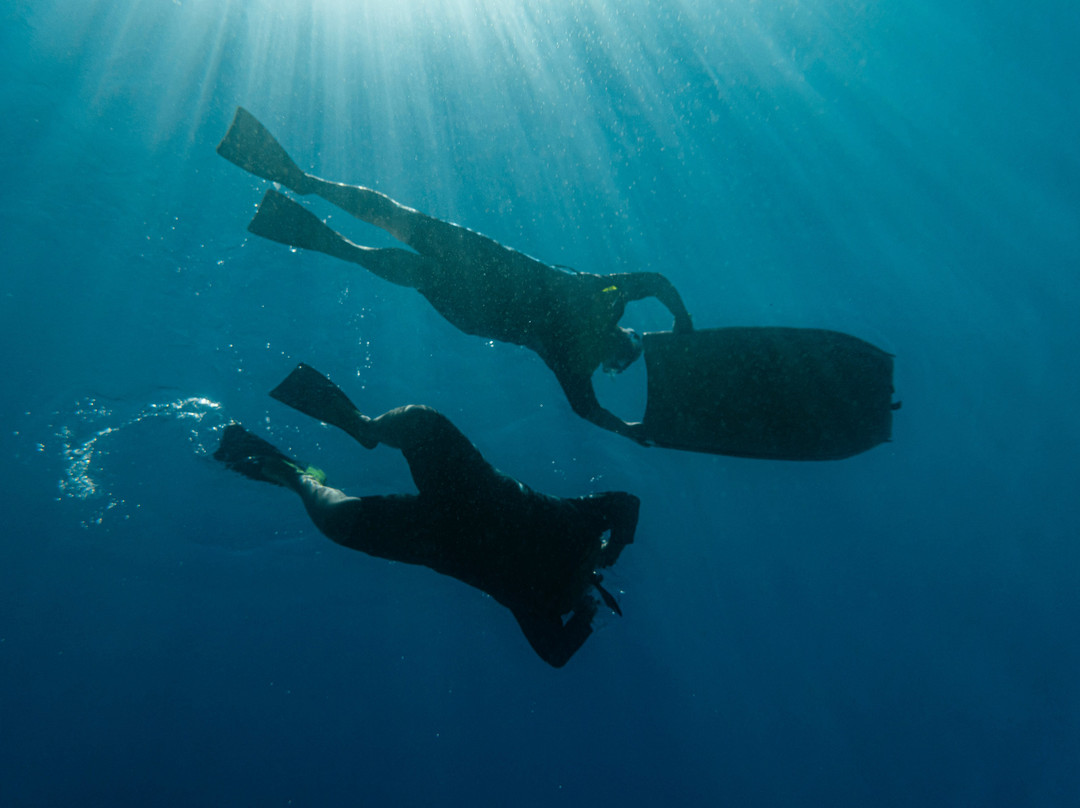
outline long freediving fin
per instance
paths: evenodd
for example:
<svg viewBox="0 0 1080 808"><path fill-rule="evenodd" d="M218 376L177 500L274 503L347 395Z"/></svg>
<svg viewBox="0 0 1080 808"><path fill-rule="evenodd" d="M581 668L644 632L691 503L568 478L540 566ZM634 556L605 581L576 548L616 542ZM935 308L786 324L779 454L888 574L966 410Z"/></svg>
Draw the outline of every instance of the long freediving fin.
<svg viewBox="0 0 1080 808"><path fill-rule="evenodd" d="M288 246L317 251L349 260L348 255L342 256L341 249L344 239L310 211L290 198L271 188L264 195L254 217L248 225L248 231L259 236Z"/></svg>
<svg viewBox="0 0 1080 808"><path fill-rule="evenodd" d="M307 175L301 170L271 133L249 112L242 107L238 107L228 131L217 147L217 153L245 170L262 178L279 183L298 193L307 193Z"/></svg>
<svg viewBox="0 0 1080 808"><path fill-rule="evenodd" d="M328 378L307 364L301 362L281 383L270 392L270 396L282 403L316 419L341 429L368 448L373 448L377 443L361 433L365 419L344 392Z"/></svg>
<svg viewBox="0 0 1080 808"><path fill-rule="evenodd" d="M233 422L227 425L224 430L219 448L214 453L213 458L224 463L227 467L251 479L283 486L280 475L299 471L300 467L270 443L248 431L241 424Z"/></svg>
<svg viewBox="0 0 1080 808"><path fill-rule="evenodd" d="M367 266L362 257L371 249L354 244L331 228L314 214L287 196L271 188L264 194L255 216L248 225L248 231L261 237L290 246L319 252L347 261Z"/></svg>

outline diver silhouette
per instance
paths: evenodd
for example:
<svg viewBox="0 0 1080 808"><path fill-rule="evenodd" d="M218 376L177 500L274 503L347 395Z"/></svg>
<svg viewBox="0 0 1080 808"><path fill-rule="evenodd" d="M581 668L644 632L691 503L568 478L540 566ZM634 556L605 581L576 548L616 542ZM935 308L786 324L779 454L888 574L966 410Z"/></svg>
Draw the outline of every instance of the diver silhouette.
<svg viewBox="0 0 1080 808"><path fill-rule="evenodd" d="M677 290L663 275L647 271L602 275L570 271L551 266L468 229L415 211L370 188L326 181L301 170L270 132L246 110L239 108L217 152L243 169L301 195L315 194L357 218L383 229L413 249L373 248L352 243L298 203L273 189L267 191L248 229L254 234L294 247L313 250L360 265L384 280L419 291L447 321L466 333L532 348L554 373L575 413L606 429L646 443L640 423L626 422L598 404L591 378L597 367L619 373L636 360L643 349L639 334L618 324L629 302L655 296L673 315L676 333L692 332L692 320Z"/></svg>
<svg viewBox="0 0 1080 808"><path fill-rule="evenodd" d="M302 363L270 394L281 402L341 429L369 449L381 442L404 453L419 494L353 497L324 484L322 472L302 466L235 422L227 426L214 457L249 478L284 486L299 495L316 527L335 543L381 558L425 566L486 592L511 611L534 651L551 666L562 667L590 636L598 603L591 593L595 590L609 607L621 615L616 599L602 587L599 570L611 566L634 537L638 518L639 498L624 492L605 492L570 499L544 495L495 469L447 418L430 407L410 405L370 418L361 414L336 384Z"/></svg>

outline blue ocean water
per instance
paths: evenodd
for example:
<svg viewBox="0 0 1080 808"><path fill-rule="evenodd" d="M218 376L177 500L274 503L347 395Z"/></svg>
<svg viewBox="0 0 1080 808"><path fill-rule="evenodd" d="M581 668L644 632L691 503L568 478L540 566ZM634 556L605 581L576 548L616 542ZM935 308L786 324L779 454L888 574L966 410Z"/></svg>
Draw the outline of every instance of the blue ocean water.
<svg viewBox="0 0 1080 808"><path fill-rule="evenodd" d="M422 805L1071 806L1080 804L1080 516L1076 502L1080 232L1080 12L1073 3L660 0L397 0L391 1L11 0L0 9L3 264L0 293L3 537L0 544L0 802L4 805ZM245 229L265 186L213 152L238 104L263 120L305 168L335 180L364 184L548 261L596 272L659 270L681 290L699 326L782 325L845 330L896 354L897 412L893 442L846 461L795 465L643 448L574 417L551 374L531 351L461 335L417 295L338 261L249 237ZM502 606L452 579L345 551L318 535L293 496L228 473L210 458L222 423L240 419L358 494L410 490L405 462L385 447L370 454L265 396L299 360L330 374L368 412L421 402L447 413L497 466L540 490L564 496L621 488L643 499L638 536L607 580L623 603L562 671L540 662ZM643 406L641 369L597 382L601 399L630 418ZM327 206L315 209L360 242L390 243ZM640 303L626 317L645 330L668 326L663 309Z"/></svg>

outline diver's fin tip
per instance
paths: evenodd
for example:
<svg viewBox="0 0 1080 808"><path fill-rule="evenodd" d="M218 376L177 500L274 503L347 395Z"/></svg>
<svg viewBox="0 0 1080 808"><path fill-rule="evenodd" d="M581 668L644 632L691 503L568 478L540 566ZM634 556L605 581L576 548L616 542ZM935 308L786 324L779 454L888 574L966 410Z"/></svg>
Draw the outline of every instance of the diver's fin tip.
<svg viewBox="0 0 1080 808"><path fill-rule="evenodd" d="M293 188L304 184L307 176L296 164L277 140L262 123L243 107L238 106L228 130L216 149L218 154L256 176Z"/></svg>
<svg viewBox="0 0 1080 808"><path fill-rule="evenodd" d="M272 398L315 419L339 428L356 437L359 410L341 389L326 376L309 365L300 362L291 373L269 393Z"/></svg>
<svg viewBox="0 0 1080 808"><path fill-rule="evenodd" d="M282 486L281 474L287 474L283 467L295 470L299 467L283 453L267 441L251 433L238 422L231 422L224 429L219 447L213 454L213 458L223 463L230 469L250 479Z"/></svg>

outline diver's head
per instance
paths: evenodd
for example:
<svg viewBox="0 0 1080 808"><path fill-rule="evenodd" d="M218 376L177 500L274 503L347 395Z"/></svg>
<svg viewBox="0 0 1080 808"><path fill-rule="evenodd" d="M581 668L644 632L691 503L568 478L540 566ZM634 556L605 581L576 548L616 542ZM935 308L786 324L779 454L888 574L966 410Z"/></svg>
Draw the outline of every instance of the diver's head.
<svg viewBox="0 0 1080 808"><path fill-rule="evenodd" d="M634 330L617 326L608 343L606 355L602 363L603 370L608 373L620 373L630 366L642 354L642 339Z"/></svg>

